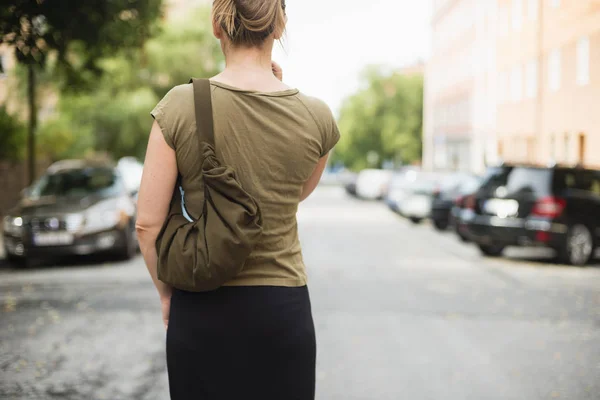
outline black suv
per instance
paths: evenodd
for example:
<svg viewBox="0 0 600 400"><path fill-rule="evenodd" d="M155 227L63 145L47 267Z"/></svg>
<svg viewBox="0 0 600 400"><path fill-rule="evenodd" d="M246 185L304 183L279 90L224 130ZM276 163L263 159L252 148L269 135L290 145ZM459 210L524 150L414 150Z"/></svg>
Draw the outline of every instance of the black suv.
<svg viewBox="0 0 600 400"><path fill-rule="evenodd" d="M555 249L561 261L574 265L586 265L594 255L595 249L600 243L600 171L580 168L559 167L539 167L519 165L490 168L487 173L480 188L472 195L465 199L465 206L461 218L465 224L467 236L478 245L483 254L490 256L500 256L506 246L530 246L541 245Z"/></svg>

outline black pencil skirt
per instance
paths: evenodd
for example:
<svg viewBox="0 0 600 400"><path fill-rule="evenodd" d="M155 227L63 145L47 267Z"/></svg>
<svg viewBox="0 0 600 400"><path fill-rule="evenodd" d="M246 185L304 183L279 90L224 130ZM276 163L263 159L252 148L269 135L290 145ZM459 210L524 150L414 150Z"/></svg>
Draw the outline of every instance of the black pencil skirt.
<svg viewBox="0 0 600 400"><path fill-rule="evenodd" d="M304 287L293 288L260 286L256 287L224 287L208 293L193 293L174 290L167 333L167 362L171 400L315 400L315 371L316 351L315 334L308 288Z"/></svg>

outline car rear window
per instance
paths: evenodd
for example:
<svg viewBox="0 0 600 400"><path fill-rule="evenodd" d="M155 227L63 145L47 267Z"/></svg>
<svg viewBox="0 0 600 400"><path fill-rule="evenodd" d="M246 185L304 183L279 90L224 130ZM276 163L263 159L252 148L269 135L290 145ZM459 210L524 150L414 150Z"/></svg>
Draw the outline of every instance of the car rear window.
<svg viewBox="0 0 600 400"><path fill-rule="evenodd" d="M490 170L485 179L482 188L488 196L493 196L498 188L504 187L508 196L531 194L537 196L546 196L550 194L551 190L552 169L520 167L510 167L508 168L501 168Z"/></svg>
<svg viewBox="0 0 600 400"><path fill-rule="evenodd" d="M565 169L563 170L557 170L555 174L554 185L555 190L557 193L561 193L565 190L578 190L592 193L597 196L600 196L600 172L589 170L569 170Z"/></svg>

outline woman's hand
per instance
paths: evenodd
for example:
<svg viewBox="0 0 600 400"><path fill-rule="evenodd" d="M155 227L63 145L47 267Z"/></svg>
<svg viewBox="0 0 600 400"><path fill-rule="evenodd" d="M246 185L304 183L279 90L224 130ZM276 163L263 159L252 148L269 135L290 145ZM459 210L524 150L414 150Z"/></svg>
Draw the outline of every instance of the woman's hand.
<svg viewBox="0 0 600 400"><path fill-rule="evenodd" d="M165 329L167 329L170 315L171 297L172 296L167 296L169 297L162 297L161 300L161 307L163 322Z"/></svg>
<svg viewBox="0 0 600 400"><path fill-rule="evenodd" d="M271 63L273 73L281 82L283 79L283 73L282 69L280 65L273 61Z"/></svg>

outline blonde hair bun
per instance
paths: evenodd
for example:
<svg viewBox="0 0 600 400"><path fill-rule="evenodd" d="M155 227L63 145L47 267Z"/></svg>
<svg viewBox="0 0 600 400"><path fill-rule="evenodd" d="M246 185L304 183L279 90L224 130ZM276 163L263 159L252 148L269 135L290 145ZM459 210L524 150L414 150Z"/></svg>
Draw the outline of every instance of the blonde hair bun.
<svg viewBox="0 0 600 400"><path fill-rule="evenodd" d="M214 23L221 27L234 45L249 46L257 46L261 44L272 34L277 38L281 37L284 33L286 21L285 18L285 0L214 0L213 5L213 17Z"/></svg>

